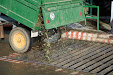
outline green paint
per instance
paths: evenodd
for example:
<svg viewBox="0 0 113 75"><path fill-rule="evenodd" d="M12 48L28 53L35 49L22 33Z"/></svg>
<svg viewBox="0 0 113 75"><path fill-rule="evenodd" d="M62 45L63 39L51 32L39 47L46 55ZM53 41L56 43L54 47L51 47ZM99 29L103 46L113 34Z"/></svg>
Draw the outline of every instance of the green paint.
<svg viewBox="0 0 113 75"><path fill-rule="evenodd" d="M87 24L86 18L87 20L87 18L92 19L97 19L97 30L99 30L99 6L91 5L87 5L87 4L83 7L85 7L85 28ZM86 7L91 8L97 8L97 16L91 15L92 14L87 14Z"/></svg>
<svg viewBox="0 0 113 75"><path fill-rule="evenodd" d="M37 21L40 8L42 9L44 24L45 28L47 29L56 28L60 26L66 25L71 23L78 22L85 20L85 18L83 10L83 0L0 0L0 11L5 14L19 22L34 30L37 30L41 28L41 27L36 25ZM51 20L50 14L53 13L55 17L52 19ZM50 23L48 24L46 23L47 19L47 17ZM78 15L81 14L81 16Z"/></svg>
<svg viewBox="0 0 113 75"><path fill-rule="evenodd" d="M69 2L69 0L65 2L61 2L53 1L55 2L51 1L53 2L47 2L47 0L44 0L42 8L44 19L44 24L46 29L56 28L60 26L66 25L71 23L78 22L85 20L84 16L83 7L83 2L80 0L75 0L71 1L71 0ZM54 13L55 17L53 21L50 17L50 15L51 13ZM46 23L47 17L50 22L49 24ZM79 12L81 12L81 16L79 16ZM65 0L61 0L63 1ZM52 3L54 4L51 4Z"/></svg>

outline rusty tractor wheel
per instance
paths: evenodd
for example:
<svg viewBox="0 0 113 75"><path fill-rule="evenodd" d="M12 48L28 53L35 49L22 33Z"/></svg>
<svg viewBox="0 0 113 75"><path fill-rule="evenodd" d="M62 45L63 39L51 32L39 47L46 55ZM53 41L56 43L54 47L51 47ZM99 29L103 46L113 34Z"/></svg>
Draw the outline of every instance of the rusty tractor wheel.
<svg viewBox="0 0 113 75"><path fill-rule="evenodd" d="M31 41L30 32L29 31L25 29L20 27L17 27L11 30L13 31L10 32L9 39L10 46L11 46L13 50L19 53L24 53L28 51L31 47Z"/></svg>

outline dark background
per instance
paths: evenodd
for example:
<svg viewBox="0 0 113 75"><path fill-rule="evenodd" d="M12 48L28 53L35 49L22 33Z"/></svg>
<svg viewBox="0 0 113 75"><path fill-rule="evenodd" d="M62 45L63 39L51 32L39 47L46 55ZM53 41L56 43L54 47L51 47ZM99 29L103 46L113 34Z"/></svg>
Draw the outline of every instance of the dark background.
<svg viewBox="0 0 113 75"><path fill-rule="evenodd" d="M111 1L113 0L93 0L93 5L96 5L100 7L100 16L111 16ZM97 13L96 12L93 8L93 14ZM90 0L85 0L89 3L90 3Z"/></svg>

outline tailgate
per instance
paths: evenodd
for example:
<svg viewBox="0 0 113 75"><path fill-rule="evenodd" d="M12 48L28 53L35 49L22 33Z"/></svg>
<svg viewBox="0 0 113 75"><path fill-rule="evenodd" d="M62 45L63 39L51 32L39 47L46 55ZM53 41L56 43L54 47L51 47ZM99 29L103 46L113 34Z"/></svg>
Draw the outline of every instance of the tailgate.
<svg viewBox="0 0 113 75"><path fill-rule="evenodd" d="M60 26L66 25L72 23L79 22L85 20L83 9L83 1L81 0L53 0L55 1L51 0L42 0L42 9L44 21L45 27L47 29L56 28Z"/></svg>

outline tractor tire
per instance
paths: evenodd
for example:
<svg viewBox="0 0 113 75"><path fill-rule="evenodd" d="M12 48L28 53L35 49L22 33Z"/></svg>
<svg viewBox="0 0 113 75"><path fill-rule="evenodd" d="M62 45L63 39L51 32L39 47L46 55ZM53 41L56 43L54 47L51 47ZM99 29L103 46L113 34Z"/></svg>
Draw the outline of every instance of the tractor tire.
<svg viewBox="0 0 113 75"><path fill-rule="evenodd" d="M13 29L12 29L9 36L9 42L12 49L16 52L20 53L24 53L31 49L32 45L30 34L30 32L26 29L21 27L17 27Z"/></svg>

